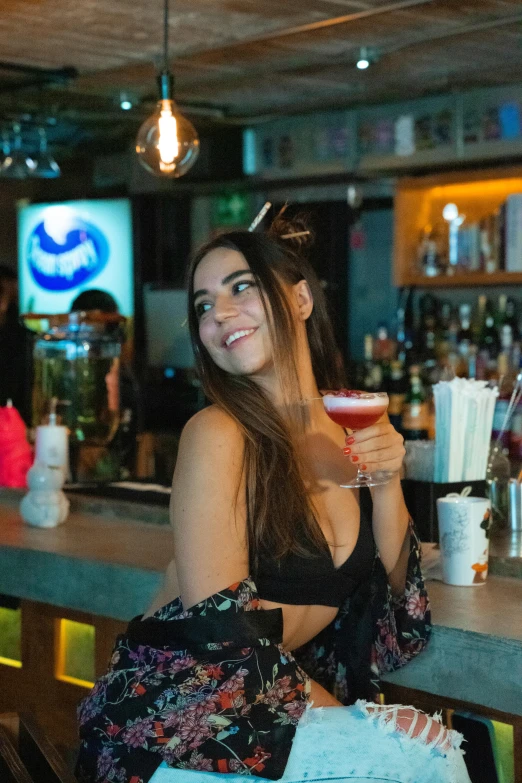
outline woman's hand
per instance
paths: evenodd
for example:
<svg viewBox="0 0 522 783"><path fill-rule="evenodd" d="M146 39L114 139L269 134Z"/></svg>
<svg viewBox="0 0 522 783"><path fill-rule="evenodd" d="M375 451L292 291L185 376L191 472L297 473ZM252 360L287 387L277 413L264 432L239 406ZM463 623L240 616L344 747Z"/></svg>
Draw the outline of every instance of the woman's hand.
<svg viewBox="0 0 522 783"><path fill-rule="evenodd" d="M376 424L352 433L346 437L346 446L343 452L354 464L366 472L370 473L381 470L396 472L401 470L405 453L404 442L403 438L390 423L387 414L384 414Z"/></svg>

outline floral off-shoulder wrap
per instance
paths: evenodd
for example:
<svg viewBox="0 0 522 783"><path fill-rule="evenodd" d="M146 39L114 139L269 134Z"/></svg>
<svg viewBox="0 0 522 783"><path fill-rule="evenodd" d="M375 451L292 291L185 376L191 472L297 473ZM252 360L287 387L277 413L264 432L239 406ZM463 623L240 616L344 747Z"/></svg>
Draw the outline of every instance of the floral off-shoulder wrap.
<svg viewBox="0 0 522 783"><path fill-rule="evenodd" d="M231 586L184 612L179 597L144 621L136 617L116 643L108 673L98 680L89 696L79 706L81 745L76 775L81 783L147 783L163 760L174 767L215 772L236 772L277 780L284 772L296 727L309 699L310 677L317 681L347 706L359 698L373 700L379 690L379 673L401 667L425 647L430 631L429 604L420 569L420 547L412 526L411 545L405 593L394 599L382 564L376 552L372 574L342 606L335 620L308 644L290 654L282 648L282 610L261 610L256 586L251 577Z"/></svg>

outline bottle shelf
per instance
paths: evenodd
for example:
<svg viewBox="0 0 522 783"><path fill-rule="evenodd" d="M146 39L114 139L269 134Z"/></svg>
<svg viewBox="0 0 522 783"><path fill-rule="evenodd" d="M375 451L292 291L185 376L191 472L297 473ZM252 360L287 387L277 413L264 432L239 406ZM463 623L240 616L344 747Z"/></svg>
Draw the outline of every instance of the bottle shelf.
<svg viewBox="0 0 522 783"><path fill-rule="evenodd" d="M447 288L475 286L518 285L522 283L522 272L498 271L494 273L462 271L450 276L443 274L433 277L426 277L415 271L414 266L419 250L419 239L426 226L438 226L440 234L448 230L442 216L445 205L452 203L456 205L460 214L465 217L464 225L472 225L496 213L511 194L522 194L522 166L511 166L506 168L484 169L444 173L425 177L405 178L399 181L395 199L394 278L396 286L416 286L424 288Z"/></svg>
<svg viewBox="0 0 522 783"><path fill-rule="evenodd" d="M502 271L492 273L476 273L472 272L466 273L458 273L452 276L442 274L435 277L427 277L419 275L409 274L403 274L396 278L396 285L407 287L413 286L421 288L444 288L453 287L483 286L522 285L522 272L508 272Z"/></svg>

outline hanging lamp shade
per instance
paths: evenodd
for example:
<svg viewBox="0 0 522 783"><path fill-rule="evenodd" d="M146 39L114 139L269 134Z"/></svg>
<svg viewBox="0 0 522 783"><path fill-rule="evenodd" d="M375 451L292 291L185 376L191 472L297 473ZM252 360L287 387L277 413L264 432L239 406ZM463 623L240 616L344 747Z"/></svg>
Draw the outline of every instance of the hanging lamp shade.
<svg viewBox="0 0 522 783"><path fill-rule="evenodd" d="M39 152L34 161L35 165L33 172L33 176L47 179L60 177L61 173L60 167L54 158L48 150L47 135L44 128L40 128L39 133L40 139Z"/></svg>
<svg viewBox="0 0 522 783"><path fill-rule="evenodd" d="M159 176L177 178L183 175L194 165L199 153L199 138L194 126L181 112L172 97L172 75L164 71L159 77L161 98L158 102L155 113L145 120L139 129L136 141L136 149L140 162L149 173Z"/></svg>
<svg viewBox="0 0 522 783"><path fill-rule="evenodd" d="M13 126L14 139L12 145L7 141L4 145L5 158L0 168L0 176L11 179L23 179L31 176L34 171L35 165L33 159L22 149L22 142L21 127L16 122Z"/></svg>
<svg viewBox="0 0 522 783"><path fill-rule="evenodd" d="M136 141L136 151L140 162L149 173L161 177L177 178L185 174L196 162L199 152L199 138L194 126L180 111L173 97L173 77L169 69L168 42L169 17L168 12L168 0L164 0L163 54L164 62L163 70L158 77L160 97L155 111L140 127Z"/></svg>

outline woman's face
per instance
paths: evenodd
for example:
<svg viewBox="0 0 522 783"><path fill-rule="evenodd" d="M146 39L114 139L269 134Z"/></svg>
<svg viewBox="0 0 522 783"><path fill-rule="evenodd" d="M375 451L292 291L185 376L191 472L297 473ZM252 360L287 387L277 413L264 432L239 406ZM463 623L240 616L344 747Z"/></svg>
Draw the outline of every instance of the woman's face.
<svg viewBox="0 0 522 783"><path fill-rule="evenodd" d="M194 306L198 320L200 339L215 364L225 371L234 375L265 376L273 370L272 348L267 321L259 289L245 258L240 252L227 248L216 248L208 253L197 266L194 275Z"/></svg>

